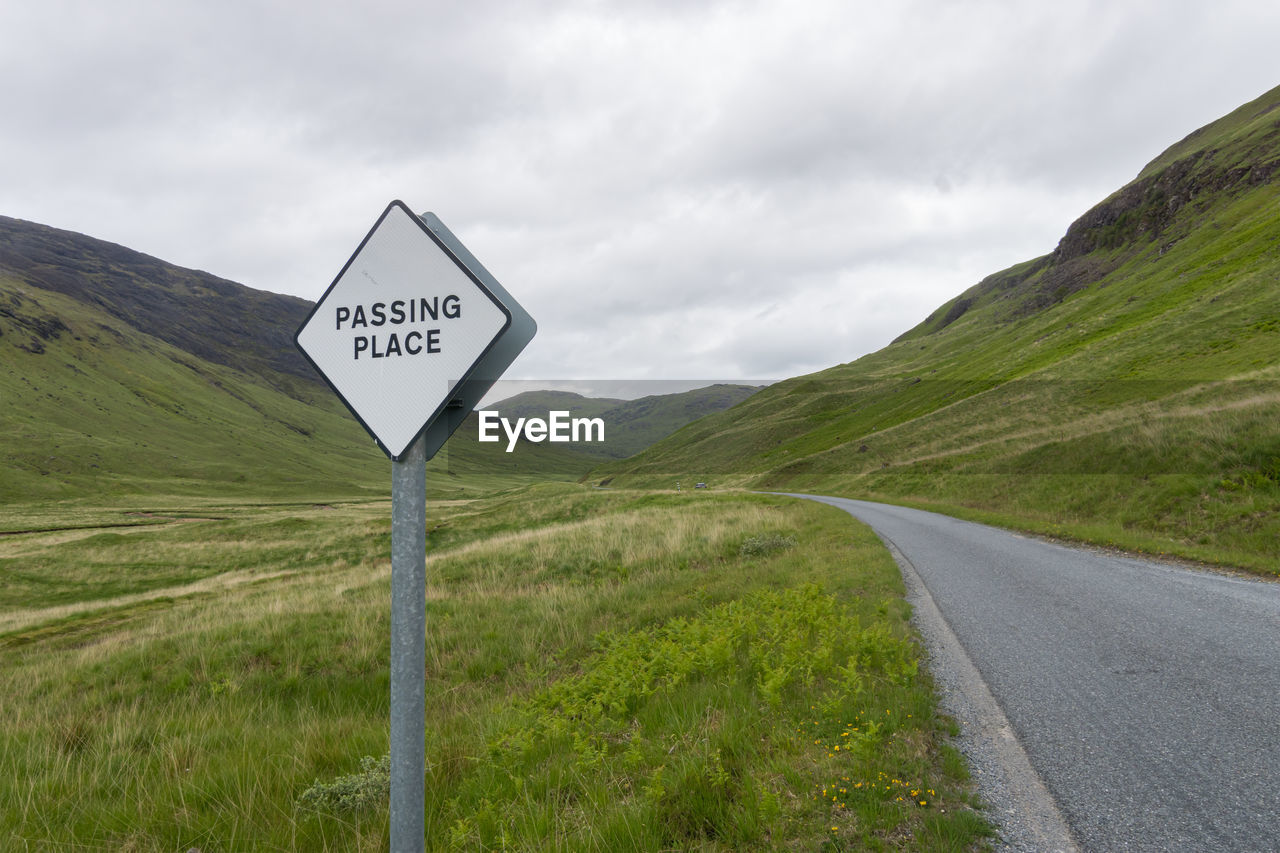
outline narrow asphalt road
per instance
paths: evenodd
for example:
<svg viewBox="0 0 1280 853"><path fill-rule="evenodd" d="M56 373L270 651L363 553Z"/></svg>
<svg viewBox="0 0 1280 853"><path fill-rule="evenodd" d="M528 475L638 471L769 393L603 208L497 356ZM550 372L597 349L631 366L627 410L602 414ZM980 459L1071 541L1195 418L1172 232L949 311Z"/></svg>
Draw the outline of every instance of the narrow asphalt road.
<svg viewBox="0 0 1280 853"><path fill-rule="evenodd" d="M928 512L848 499L796 495L832 504L868 524L908 559L996 700L1082 849L1089 851L1280 851L1280 585L1060 545Z"/></svg>

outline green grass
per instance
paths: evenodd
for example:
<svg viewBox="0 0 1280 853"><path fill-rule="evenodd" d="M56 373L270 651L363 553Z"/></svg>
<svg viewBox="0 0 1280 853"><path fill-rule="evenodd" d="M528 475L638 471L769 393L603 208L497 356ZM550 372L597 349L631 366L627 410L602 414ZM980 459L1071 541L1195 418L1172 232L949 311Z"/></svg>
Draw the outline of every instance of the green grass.
<svg viewBox="0 0 1280 853"><path fill-rule="evenodd" d="M897 568L872 533L831 508L754 494L649 494L546 484L473 500L432 502L428 510L427 822L430 849L616 850L868 849L963 850L982 848L990 830L974 803L912 638ZM46 533L0 538L0 686L7 700L0 721L0 847L39 850L384 850L388 696L389 508L385 501L252 505L173 501L166 514L133 528L57 529L59 518L44 518ZM119 507L80 512L81 523L113 518Z"/></svg>

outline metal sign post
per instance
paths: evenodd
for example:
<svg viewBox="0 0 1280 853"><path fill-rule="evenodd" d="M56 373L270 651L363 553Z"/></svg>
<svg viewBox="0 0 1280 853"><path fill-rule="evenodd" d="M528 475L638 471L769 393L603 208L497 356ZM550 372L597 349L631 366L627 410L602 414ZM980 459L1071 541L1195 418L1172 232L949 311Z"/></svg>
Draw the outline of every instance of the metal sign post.
<svg viewBox="0 0 1280 853"><path fill-rule="evenodd" d="M414 215L402 202L393 200L296 332L295 344L392 461L390 713L390 840L392 853L417 853L424 849L425 771L426 464L537 332L533 319L433 214Z"/></svg>
<svg viewBox="0 0 1280 853"><path fill-rule="evenodd" d="M390 849L394 851L422 851L424 842L425 708L425 580L426 490L424 439L420 436L410 447L401 461L392 461L390 733Z"/></svg>

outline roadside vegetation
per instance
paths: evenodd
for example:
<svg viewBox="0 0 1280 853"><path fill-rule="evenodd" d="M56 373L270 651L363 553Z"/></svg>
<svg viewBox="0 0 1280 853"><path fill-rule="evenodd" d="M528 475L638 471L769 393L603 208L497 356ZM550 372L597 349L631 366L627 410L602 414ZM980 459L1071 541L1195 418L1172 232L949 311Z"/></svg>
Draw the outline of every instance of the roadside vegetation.
<svg viewBox="0 0 1280 853"><path fill-rule="evenodd" d="M984 848L991 829L976 807L909 629L898 569L873 534L833 508L761 495L603 491L552 483L461 501L433 501L428 508L427 823L430 850L970 850ZM385 501L253 506L154 500L144 511L122 507L79 511L82 527L0 537L0 848L24 850L381 850L387 842L389 507Z"/></svg>

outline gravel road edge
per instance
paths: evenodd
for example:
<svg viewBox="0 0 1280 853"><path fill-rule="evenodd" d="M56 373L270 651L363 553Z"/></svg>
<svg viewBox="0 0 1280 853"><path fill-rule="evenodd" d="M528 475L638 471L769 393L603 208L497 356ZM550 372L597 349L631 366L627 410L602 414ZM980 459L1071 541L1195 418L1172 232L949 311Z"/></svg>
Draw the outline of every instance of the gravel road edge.
<svg viewBox="0 0 1280 853"><path fill-rule="evenodd" d="M967 757L979 798L988 806L988 817L999 826L1000 838L995 848L1003 853L1080 853L1080 849L1050 792L1032 766L1015 733L987 685L943 617L917 570L892 541L880 536L901 570L907 590L906 599L913 609L912 621L925 643L929 668L939 693L943 710L956 720L961 730L955 745Z"/></svg>

